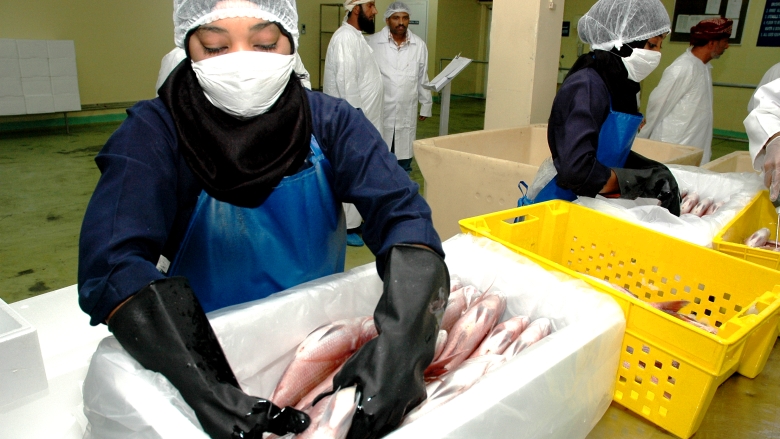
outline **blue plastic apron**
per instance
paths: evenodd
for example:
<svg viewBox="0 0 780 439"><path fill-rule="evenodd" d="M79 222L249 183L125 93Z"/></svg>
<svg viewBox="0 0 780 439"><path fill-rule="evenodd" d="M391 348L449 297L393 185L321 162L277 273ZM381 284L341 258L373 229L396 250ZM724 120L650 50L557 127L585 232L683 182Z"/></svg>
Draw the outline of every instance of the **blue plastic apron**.
<svg viewBox="0 0 780 439"><path fill-rule="evenodd" d="M622 167L625 163L642 120L644 116L617 112L610 108L610 112L600 130L596 157L599 162L608 167ZM577 197L572 190L562 188L557 185L557 174L537 195L533 201L524 195L518 202L519 206L557 199L569 201L574 201Z"/></svg>
<svg viewBox="0 0 780 439"><path fill-rule="evenodd" d="M346 251L346 227L342 206L334 197L331 187L332 170L313 135L309 160L312 166L291 176L284 177L261 206L254 208L239 207L214 199L203 191L200 195L185 236L168 275L186 276L205 312L232 305L266 297L274 293L316 278L343 271Z"/></svg>

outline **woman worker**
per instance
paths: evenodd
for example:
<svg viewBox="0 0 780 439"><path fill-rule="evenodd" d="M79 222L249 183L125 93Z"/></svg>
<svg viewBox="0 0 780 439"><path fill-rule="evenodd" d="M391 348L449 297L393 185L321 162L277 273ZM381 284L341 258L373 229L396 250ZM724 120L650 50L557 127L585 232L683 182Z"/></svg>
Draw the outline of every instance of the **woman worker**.
<svg viewBox="0 0 780 439"><path fill-rule="evenodd" d="M295 0L178 0L174 1L175 43L187 51L187 58L176 67L159 90L159 98L140 102L128 111L128 117L95 159L102 175L86 211L80 238L79 283L80 305L95 325L106 322L116 339L144 367L161 373L176 387L195 412L204 430L213 438L261 438L263 433L301 432L309 423L307 415L242 392L204 313L230 305L258 299L303 282L342 270L345 256L345 230L341 201L354 203L366 219L364 240L377 257L377 269L385 285L374 315L379 335L353 355L334 380L334 388L356 385L363 394L349 437L366 438L382 435L399 424L404 413L426 398L421 372L432 360L439 323L449 292L449 278L439 237L432 226L430 209L368 120L344 101L303 89L293 69L298 39Z"/></svg>
<svg viewBox="0 0 780 439"><path fill-rule="evenodd" d="M592 197L598 195L634 199L642 197L659 199L662 206L679 217L680 211L680 198L677 183L668 168L631 151L632 144L642 119L638 109L639 83L657 67L660 61L662 41L671 28L668 14L659 0L599 0L578 22L578 33L582 41L591 45L593 51L583 55L575 62L555 97L548 125L548 142L557 176L548 182L533 182L539 192L528 194L536 202L558 199L573 201L578 195Z"/></svg>

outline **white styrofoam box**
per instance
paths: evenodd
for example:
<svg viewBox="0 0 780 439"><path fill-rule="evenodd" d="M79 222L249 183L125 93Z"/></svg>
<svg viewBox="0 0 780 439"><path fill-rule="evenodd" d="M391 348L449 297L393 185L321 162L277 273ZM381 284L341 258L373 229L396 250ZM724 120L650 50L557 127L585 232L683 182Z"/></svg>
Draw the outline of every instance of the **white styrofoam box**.
<svg viewBox="0 0 780 439"><path fill-rule="evenodd" d="M20 97L24 95L23 93L22 82L21 78L4 78L0 77L0 97L8 97L12 96L16 97Z"/></svg>
<svg viewBox="0 0 780 439"><path fill-rule="evenodd" d="M531 320L546 316L553 324L553 333L488 374L461 395L392 433L387 439L503 437L522 438L584 438L607 410L611 401L625 324L622 311L610 297L592 289L582 281L548 270L490 240L461 234L443 243L449 273L483 291L500 290L507 296L505 317L527 314ZM306 283L263 299L218 310L207 315L241 387L249 394L262 397L270 395L300 342L313 330L323 324L346 318L372 315L384 286L372 263L348 271ZM136 439L170 437L206 438L192 410L166 378L144 368L126 353L114 337L108 337L101 342L92 358L83 388L84 412L90 422L83 439L132 437Z"/></svg>
<svg viewBox="0 0 780 439"><path fill-rule="evenodd" d="M42 77L46 78L50 77L49 63L48 59L34 58L27 59L19 59L21 78L31 78Z"/></svg>
<svg viewBox="0 0 780 439"><path fill-rule="evenodd" d="M24 96L41 95L52 95L52 83L50 78L46 77L42 78L21 78L22 87Z"/></svg>
<svg viewBox="0 0 780 439"><path fill-rule="evenodd" d="M18 54L16 40L12 39L0 39L0 58L5 60L10 59L18 59Z"/></svg>
<svg viewBox="0 0 780 439"><path fill-rule="evenodd" d="M71 111L81 111L80 98L79 94L53 94L54 104L54 111L58 112Z"/></svg>
<svg viewBox="0 0 780 439"><path fill-rule="evenodd" d="M51 86L52 94L56 95L73 94L79 94L78 82L78 78L75 76L65 76L61 77L51 77Z"/></svg>
<svg viewBox="0 0 780 439"><path fill-rule="evenodd" d="M18 59L6 59L0 58L0 78L21 78L20 64Z"/></svg>
<svg viewBox="0 0 780 439"><path fill-rule="evenodd" d="M70 40L47 40L48 58L52 59L55 58L76 58L75 50L74 41Z"/></svg>
<svg viewBox="0 0 780 439"><path fill-rule="evenodd" d="M6 96L4 97L0 96L0 116L17 115L26 113L26 107L25 98L22 96Z"/></svg>
<svg viewBox="0 0 780 439"><path fill-rule="evenodd" d="M42 357L36 329L2 300L0 300L0 407L10 404L19 400L47 389L48 383Z"/></svg>
<svg viewBox="0 0 780 439"><path fill-rule="evenodd" d="M24 40L18 39L16 42L18 53L20 59L28 59L33 58L48 59L48 49L46 40Z"/></svg>
<svg viewBox="0 0 780 439"><path fill-rule="evenodd" d="M49 64L49 73L51 77L59 77L76 76L77 74L76 62L75 58L53 58L48 60Z"/></svg>
<svg viewBox="0 0 780 439"><path fill-rule="evenodd" d="M26 114L34 114L51 113L55 112L54 107L53 95L49 94L50 95L28 95L24 96L26 108Z"/></svg>

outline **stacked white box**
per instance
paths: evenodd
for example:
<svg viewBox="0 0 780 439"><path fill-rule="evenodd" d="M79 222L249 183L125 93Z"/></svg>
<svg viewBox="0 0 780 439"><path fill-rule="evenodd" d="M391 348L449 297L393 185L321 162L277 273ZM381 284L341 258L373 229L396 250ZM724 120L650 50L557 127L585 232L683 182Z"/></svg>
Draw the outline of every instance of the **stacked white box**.
<svg viewBox="0 0 780 439"><path fill-rule="evenodd" d="M77 111L81 109L78 85L74 42L65 40L22 40L0 39L0 116L7 115L32 114L72 111Z"/></svg>
<svg viewBox="0 0 780 439"><path fill-rule="evenodd" d="M26 397L47 389L48 385L36 329L25 320L2 300L0 300L0 408Z"/></svg>
<svg viewBox="0 0 780 439"><path fill-rule="evenodd" d="M22 87L20 66L16 40L8 39L0 39L0 116L7 115L22 114L26 113L26 109Z"/></svg>
<svg viewBox="0 0 780 439"><path fill-rule="evenodd" d="M75 109L81 110L78 86L74 41L47 41L50 73L51 77L55 111L71 111Z"/></svg>

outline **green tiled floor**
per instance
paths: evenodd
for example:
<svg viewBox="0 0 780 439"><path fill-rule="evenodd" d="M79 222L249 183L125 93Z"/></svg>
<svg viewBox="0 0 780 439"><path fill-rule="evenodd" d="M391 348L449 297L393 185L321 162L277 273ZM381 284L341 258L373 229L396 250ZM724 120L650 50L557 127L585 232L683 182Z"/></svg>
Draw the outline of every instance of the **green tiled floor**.
<svg viewBox="0 0 780 439"><path fill-rule="evenodd" d="M9 303L76 283L78 237L83 214L99 175L93 160L94 156L119 124L108 124L72 126L68 135L63 129L48 129L37 132L17 133L0 133L0 241L0 298ZM450 134L483 129L485 100L454 97L451 105ZM434 104L432 117L418 124L417 137L422 138L437 136L439 128L439 104ZM373 261L374 257L366 247L347 247L347 269ZM737 149L747 149L747 144L733 141L714 140L713 145L713 159ZM423 180L418 168L414 162L411 178L422 186Z"/></svg>

